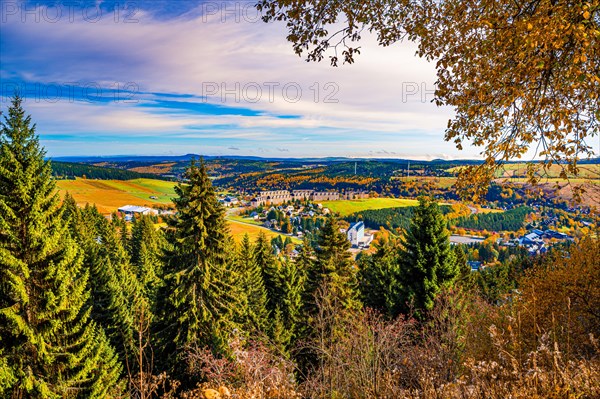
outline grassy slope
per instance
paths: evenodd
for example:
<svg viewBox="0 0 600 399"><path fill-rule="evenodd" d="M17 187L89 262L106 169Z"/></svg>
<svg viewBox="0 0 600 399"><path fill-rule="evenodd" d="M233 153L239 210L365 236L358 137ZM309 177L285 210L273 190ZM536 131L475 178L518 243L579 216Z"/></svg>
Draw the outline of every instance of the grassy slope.
<svg viewBox="0 0 600 399"><path fill-rule="evenodd" d="M83 205L87 203L96 205L101 213L108 214L113 212L123 205L142 205L150 206L154 204L170 204L173 197L175 197L174 187L176 183L166 181L150 179L138 179L126 181L112 180L94 180L79 179L75 180L60 180L56 182L62 198L67 191L73 196L78 204ZM278 234L267 229L254 224L260 223L237 216L232 216L233 220L229 220L230 229L233 237L237 241L241 239L246 232L251 238L257 236L260 231L265 232L270 239ZM156 196L158 200L152 200L149 196ZM297 239L293 238L294 242L301 242Z"/></svg>
<svg viewBox="0 0 600 399"><path fill-rule="evenodd" d="M410 199L380 198L368 198L370 199L351 200L329 201L325 201L321 202L323 206L328 208L333 212L338 212L342 216L346 216L351 214L357 212L369 209L380 209L397 207L414 206L418 206L418 201Z"/></svg>
<svg viewBox="0 0 600 399"><path fill-rule="evenodd" d="M236 242L240 241L247 232L251 239L256 236L261 232L265 233L270 240L278 235L281 235L284 240L286 236L282 234L277 233L265 228L256 225L248 224L240 222L233 220L228 220L231 234ZM297 244L302 242L297 238L291 237L292 241Z"/></svg>
<svg viewBox="0 0 600 399"><path fill-rule="evenodd" d="M62 197L67 191L74 197L78 204L85 205L86 203L95 204L101 213L110 213L124 205L145 205L150 206L156 204L169 204L175 195L174 190L175 183L166 181L150 179L138 179L126 181L110 180L88 180L79 178L76 180L61 180L57 181L57 186ZM156 200L149 198L156 195Z"/></svg>

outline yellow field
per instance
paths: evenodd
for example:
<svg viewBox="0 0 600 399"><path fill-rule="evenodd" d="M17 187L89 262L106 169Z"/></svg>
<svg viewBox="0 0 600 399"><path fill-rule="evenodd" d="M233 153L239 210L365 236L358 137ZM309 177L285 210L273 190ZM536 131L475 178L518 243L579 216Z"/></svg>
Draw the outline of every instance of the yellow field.
<svg viewBox="0 0 600 399"><path fill-rule="evenodd" d="M116 211L120 207L124 205L128 205L150 206L158 204L170 204L175 195L174 188L176 183L166 181L150 179L138 179L125 181L115 180L100 180L82 179L78 178L77 180L58 180L57 185L62 198L67 191L72 196L78 204L83 205L87 203L96 205L99 211L106 214ZM157 199L150 199L151 196L157 197Z"/></svg>
<svg viewBox="0 0 600 399"><path fill-rule="evenodd" d="M329 201L325 201L321 202L324 207L328 208L333 212L337 212L342 216L346 216L356 212L367 210L390 208L399 207L418 206L418 200L408 199L384 198L370 198L368 199L349 200Z"/></svg>
<svg viewBox="0 0 600 399"><path fill-rule="evenodd" d="M101 213L108 214L113 212L123 205L151 206L158 204L170 204L175 196L174 187L177 183L151 179L137 179L128 181L79 179L75 180L60 180L56 182L62 198L68 192L79 205L94 204ZM234 239L238 242L247 233L251 238L255 238L259 232L264 232L270 239L280 235L285 239L285 235L277 233L263 227L243 222L241 216L230 216L239 220L228 220L230 231ZM292 237L293 243L301 243L299 239ZM249 223L259 223L249 219ZM150 199L151 195L158 199Z"/></svg>
<svg viewBox="0 0 600 399"><path fill-rule="evenodd" d="M251 239L255 238L261 232L265 233L269 239L275 238L277 235L281 235L283 240L288 236L274 232L266 228L254 225L243 223L236 221L232 220L228 220L230 232L236 242L240 242L245 234L248 234ZM290 237L295 244L302 243L299 239L295 237Z"/></svg>

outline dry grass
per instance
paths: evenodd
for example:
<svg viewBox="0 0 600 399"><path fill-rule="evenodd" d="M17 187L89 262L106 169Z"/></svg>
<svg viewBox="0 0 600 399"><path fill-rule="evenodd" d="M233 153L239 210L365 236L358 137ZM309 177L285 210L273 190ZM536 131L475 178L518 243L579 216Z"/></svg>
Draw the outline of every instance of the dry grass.
<svg viewBox="0 0 600 399"><path fill-rule="evenodd" d="M174 190L175 183L161 180L147 179L138 179L125 181L115 180L101 180L83 179L79 178L76 180L61 180L57 181L57 186L62 197L68 192L73 196L78 205L95 204L100 212L104 214L108 214L115 211L120 207L126 204L144 206L151 206L159 204L170 204L175 195ZM157 197L157 199L150 199L151 195Z"/></svg>
<svg viewBox="0 0 600 399"><path fill-rule="evenodd" d="M298 244L302 242L296 237L292 237L281 234L273 231L266 228L254 225L243 223L236 221L232 220L228 220L229 229L231 234L235 241L239 243L242 239L245 234L247 234L252 238L256 238L260 232L265 233L269 239L276 238L279 234L284 241L286 237L290 237L294 243Z"/></svg>

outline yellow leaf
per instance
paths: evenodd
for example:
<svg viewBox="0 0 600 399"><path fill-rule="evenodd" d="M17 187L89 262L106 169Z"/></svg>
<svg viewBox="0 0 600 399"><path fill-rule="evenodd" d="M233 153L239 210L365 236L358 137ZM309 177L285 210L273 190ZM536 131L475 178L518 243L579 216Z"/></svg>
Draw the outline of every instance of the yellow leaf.
<svg viewBox="0 0 600 399"><path fill-rule="evenodd" d="M533 29L533 25L530 23L528 23L527 26L527 30L530 31Z"/></svg>
<svg viewBox="0 0 600 399"><path fill-rule="evenodd" d="M583 14L584 19L589 19L590 17L590 13L589 11L585 11Z"/></svg>

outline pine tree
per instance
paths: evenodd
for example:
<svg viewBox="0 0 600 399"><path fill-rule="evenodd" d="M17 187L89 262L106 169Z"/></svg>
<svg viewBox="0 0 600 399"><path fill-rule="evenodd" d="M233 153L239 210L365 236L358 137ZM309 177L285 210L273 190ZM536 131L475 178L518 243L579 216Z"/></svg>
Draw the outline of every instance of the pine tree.
<svg viewBox="0 0 600 399"><path fill-rule="evenodd" d="M46 161L30 117L25 115L20 98L16 97L9 108L8 115L1 124L0 137L0 337L0 365L7 373L0 380L6 386L0 387L1 396L44 398L62 398L77 397L100 398L118 394L118 381L120 370L116 356L105 338L103 330L90 319L88 274L82 267L82 252L70 236L67 226L61 215L60 200L51 176L51 164Z"/></svg>
<svg viewBox="0 0 600 399"><path fill-rule="evenodd" d="M335 296L344 308L353 309L359 308L356 273L349 249L351 245L346 236L340 231L338 219L330 217L319 233L315 260L307 271L307 278L305 296L305 303L308 307L307 312L314 313L314 295L321 286L326 286L329 293Z"/></svg>
<svg viewBox="0 0 600 399"><path fill-rule="evenodd" d="M426 198L421 197L403 242L404 249L401 255L401 265L400 278L403 308L404 312L415 311L415 316L423 318L428 310L433 308L436 295L443 286L452 284L459 272L456 262L455 255L450 245L449 238L449 233L446 228L446 222L441 213L437 203Z"/></svg>
<svg viewBox="0 0 600 399"><path fill-rule="evenodd" d="M253 259L257 268L261 271L267 296L267 310L273 313L278 304L278 300L281 296L278 285L279 262L273 254L273 247L269 241L265 233L260 232L254 245L253 252Z"/></svg>
<svg viewBox="0 0 600 399"><path fill-rule="evenodd" d="M267 295L264 284L262 272L254 257L253 247L247 234L245 234L243 238L237 253L237 267L242 277L243 281L242 286L247 298L247 313L245 316L246 321L249 325L248 331L257 331L265 333L268 331L269 317L269 313L267 309Z"/></svg>
<svg viewBox="0 0 600 399"><path fill-rule="evenodd" d="M229 337L246 311L239 306L245 302L240 276L235 273L231 252L232 244L226 226L224 210L218 202L203 162L198 166L193 160L185 175L188 184L179 184L175 189L178 196L174 201L177 211L176 217L168 221L170 231L168 235L169 245L165 258L165 285L160 290L158 298L158 327L161 337L162 360L167 360L165 365L177 378L186 379L184 355L186 347L209 347L215 354L226 354Z"/></svg>
<svg viewBox="0 0 600 399"><path fill-rule="evenodd" d="M284 261L278 271L277 281L278 293L276 300L277 304L274 313L272 333L272 337L275 342L284 353L288 352L299 336L301 318L302 300L304 290L305 278L305 274L299 270L297 264L288 261Z"/></svg>
<svg viewBox="0 0 600 399"><path fill-rule="evenodd" d="M138 280L143 286L146 297L153 303L154 303L162 272L162 260L161 258L164 247L164 238L161 231L156 229L151 218L145 214L135 219L131 230L131 238L128 247L130 251L131 262L134 268Z"/></svg>
<svg viewBox="0 0 600 399"><path fill-rule="evenodd" d="M373 255L366 254L361 257L359 261L359 270L358 275L360 292L362 301L365 306L378 310L388 317L393 318L399 314L402 308L401 300L400 269L397 246L395 242L384 236L378 242L373 244L377 250Z"/></svg>

